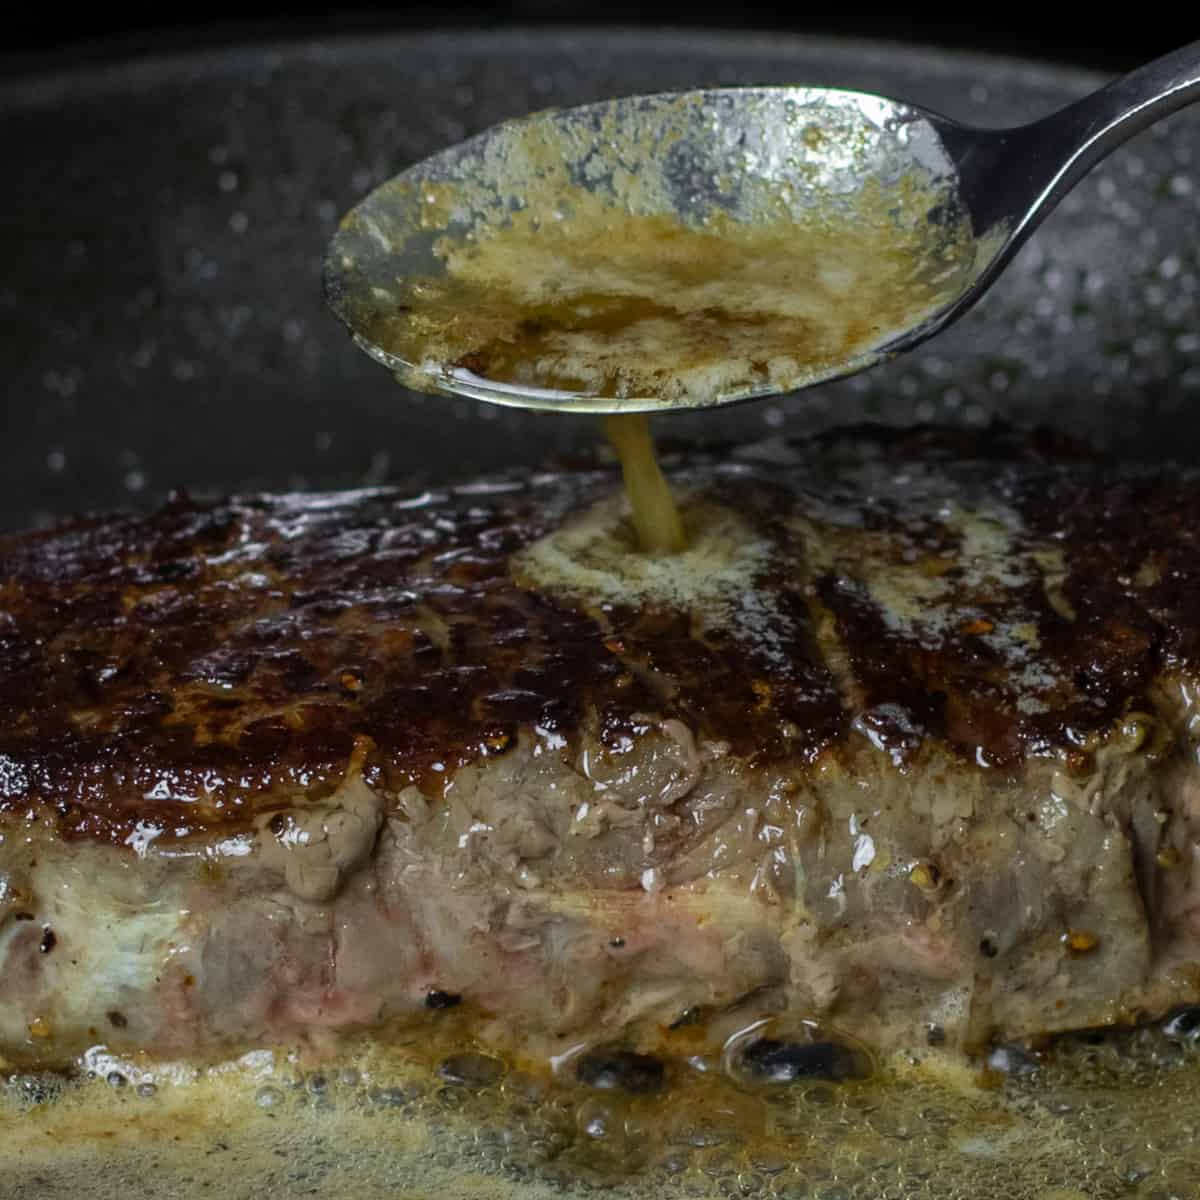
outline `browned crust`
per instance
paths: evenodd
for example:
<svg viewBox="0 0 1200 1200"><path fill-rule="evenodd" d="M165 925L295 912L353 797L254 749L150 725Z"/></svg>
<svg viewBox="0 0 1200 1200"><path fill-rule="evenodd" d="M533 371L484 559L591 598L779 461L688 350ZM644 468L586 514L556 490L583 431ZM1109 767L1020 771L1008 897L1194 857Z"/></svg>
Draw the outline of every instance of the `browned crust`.
<svg viewBox="0 0 1200 1200"><path fill-rule="evenodd" d="M367 781L394 790L413 782L433 792L460 764L503 753L520 731L537 726L570 736L595 711L604 737L618 735L648 710L679 717L750 759L790 757L799 765L864 729L902 759L933 738L972 763L1012 768L1024 755L1080 746L1127 708L1147 706L1150 685L1162 671L1195 666L1200 632L1200 488L1194 473L1117 468L1042 437L922 430L899 435L872 431L807 443L785 464L695 453L675 467L774 537L773 567L747 586L772 601L768 626L701 633L688 613L615 611L589 616L562 600L520 589L509 574L510 556L616 485L609 469L519 477L418 497L397 490L241 498L207 504L179 498L152 515L84 518L50 532L0 539L0 819L50 821L63 836L125 841L141 821L176 836L241 830L258 811L326 790L340 779L357 738L371 739ZM853 555L813 577L799 569L804 548L789 516L827 517L853 531L875 531L898 563L928 555L949 585L935 633L896 629L857 579ZM1059 587L1075 618L1048 603L1043 581L973 580L955 534L936 516L938 490L1020 513L1027 536L1061 547L1066 568ZM1037 627L1046 677L1035 713L1018 704L1032 686L977 631L1020 608ZM824 623L838 632L852 676L836 680L817 635ZM894 482L875 492L852 467L865 457Z"/></svg>

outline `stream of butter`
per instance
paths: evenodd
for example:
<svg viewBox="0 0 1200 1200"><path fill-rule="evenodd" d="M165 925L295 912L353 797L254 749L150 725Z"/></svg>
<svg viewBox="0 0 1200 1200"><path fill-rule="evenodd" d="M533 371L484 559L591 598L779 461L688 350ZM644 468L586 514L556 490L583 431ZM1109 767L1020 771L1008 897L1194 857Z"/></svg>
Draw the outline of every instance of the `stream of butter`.
<svg viewBox="0 0 1200 1200"><path fill-rule="evenodd" d="M649 554L671 554L680 552L686 547L687 541L682 519L669 485L660 469L646 415L636 414L610 414L604 422L606 432L620 460L633 523L641 550Z"/></svg>

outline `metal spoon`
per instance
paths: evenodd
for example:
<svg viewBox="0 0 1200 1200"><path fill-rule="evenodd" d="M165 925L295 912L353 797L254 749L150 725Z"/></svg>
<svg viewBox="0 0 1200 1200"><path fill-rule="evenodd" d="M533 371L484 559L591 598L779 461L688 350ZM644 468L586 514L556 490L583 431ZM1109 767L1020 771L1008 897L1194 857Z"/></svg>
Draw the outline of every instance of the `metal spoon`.
<svg viewBox="0 0 1200 1200"><path fill-rule="evenodd" d="M1200 97L1200 41L1150 63L1044 119L1011 130L978 129L884 97L842 90L796 87L724 89L628 98L540 114L503 124L417 164L374 191L346 217L326 252L325 284L327 300L362 348L410 386L518 406L593 412L650 411L724 404L807 386L850 374L914 347L952 323L979 299L1046 215L1087 171L1135 132ZM646 345L644 299L668 335L676 315L674 294L642 296L611 277L631 261L624 221L676 224L710 254L716 237L783 230L747 277L773 276L769 298L696 308L722 279L691 280L686 333L708 357L697 379L717 382L681 392L671 362L633 362L628 373L599 371L562 384L563 347L585 344L602 358L615 344L627 358ZM785 260L808 237L805 264L833 288L809 314L836 310L847 321L902 284L913 305L873 315L859 341L830 339L811 354L776 355L768 367L746 352L746 370L721 373L711 359L719 338L771 337L772 303L782 311L809 286ZM576 260L569 239L599 213L607 233L587 265L605 276L610 295L574 295L569 274L551 281L553 294L507 331L503 308L516 292L475 292L455 285L447 265L460 250L466 260L521 233L512 270ZM495 337L487 354L450 354L445 338L424 340L431 295L451 321L470 323L486 306ZM858 275L839 281L837 256L849 254L845 232L862 218L864 197L871 197L871 252L856 256ZM872 274L890 254L890 277ZM506 369L489 370L499 346ZM834 262L812 258L825 243ZM529 369L519 359L528 339Z"/></svg>

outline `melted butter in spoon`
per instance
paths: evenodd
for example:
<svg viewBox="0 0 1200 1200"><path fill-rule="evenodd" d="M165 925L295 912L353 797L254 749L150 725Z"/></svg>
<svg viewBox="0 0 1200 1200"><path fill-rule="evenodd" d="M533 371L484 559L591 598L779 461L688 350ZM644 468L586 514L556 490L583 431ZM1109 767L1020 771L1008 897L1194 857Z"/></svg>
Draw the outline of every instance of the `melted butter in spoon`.
<svg viewBox="0 0 1200 1200"><path fill-rule="evenodd" d="M624 412L710 406L796 389L861 370L891 353L899 339L935 319L981 269L969 214L959 203L954 166L938 139L908 111L857 93L814 89L740 88L625 98L508 121L418 163L373 191L344 219L326 258L325 283L331 305L364 349L414 389L556 411Z"/></svg>
<svg viewBox="0 0 1200 1200"><path fill-rule="evenodd" d="M523 210L504 225L482 227L466 238L440 237L433 247L443 272L405 281L403 299L389 311L383 307L365 329L371 341L408 365L401 378L416 389L429 390L447 370L490 383L636 401L703 406L723 397L786 391L836 372L848 361L869 357L893 332L909 327L939 306L964 265L956 256L967 243L949 239L936 254L923 241L921 225L899 227L888 212L905 198L867 187L851 208L798 218L781 204L777 213L752 222L713 212L700 223L684 223L677 215L625 212L583 192L566 211Z"/></svg>

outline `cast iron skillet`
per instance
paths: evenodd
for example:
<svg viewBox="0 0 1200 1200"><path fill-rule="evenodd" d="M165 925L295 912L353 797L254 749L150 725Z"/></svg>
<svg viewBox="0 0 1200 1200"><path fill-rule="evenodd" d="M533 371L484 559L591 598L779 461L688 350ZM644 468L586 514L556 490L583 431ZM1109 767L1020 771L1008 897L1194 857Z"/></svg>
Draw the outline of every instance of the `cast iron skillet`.
<svg viewBox="0 0 1200 1200"><path fill-rule="evenodd" d="M75 510L150 503L177 486L198 492L448 478L545 456L596 437L588 419L528 414L404 393L353 347L323 306L319 276L322 249L339 215L370 188L414 160L510 115L617 94L735 83L833 83L903 97L971 122L1009 124L1038 116L1099 83L1091 73L951 53L798 37L645 32L521 33L362 37L227 49L23 77L0 84L0 162L8 163L0 224L0 372L5 402L0 528L21 528ZM795 432L851 420L982 422L995 415L1067 428L1135 456L1200 458L1200 425L1191 408L1200 391L1198 225L1200 113L1184 112L1131 143L1069 197L982 306L945 337L883 369L791 399L663 421L666 433L687 438Z"/></svg>

